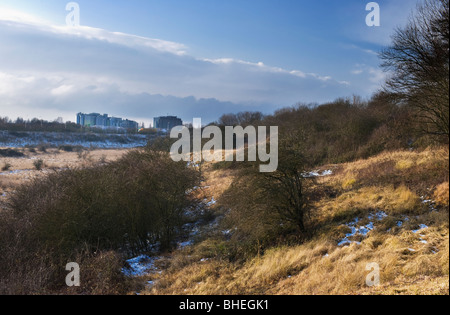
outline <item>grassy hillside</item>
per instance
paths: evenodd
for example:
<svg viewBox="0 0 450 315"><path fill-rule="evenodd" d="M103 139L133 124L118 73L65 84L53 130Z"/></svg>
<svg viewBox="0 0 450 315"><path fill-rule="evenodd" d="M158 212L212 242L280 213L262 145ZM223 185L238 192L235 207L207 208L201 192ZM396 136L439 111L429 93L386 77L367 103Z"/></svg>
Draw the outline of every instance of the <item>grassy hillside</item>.
<svg viewBox="0 0 450 315"><path fill-rule="evenodd" d="M165 260L164 271L146 276L144 280L151 280L155 285L144 292L148 294L339 294L449 294L449 219L448 148L429 149L422 151L398 151L382 153L371 158L343 164L325 165L319 171L330 170L331 175L320 177L315 180L313 207L309 220L313 230L309 239L299 245L283 242L263 250L256 256L244 261L233 261L227 258L230 231L223 231L220 225L192 246L174 253L169 260ZM218 201L216 211L220 214L226 214L227 209L221 208L221 196L230 184L234 174L234 170L216 170L206 168L205 174L209 191ZM370 287L366 286L366 278L371 270L366 270L367 264L376 262L380 268L380 286Z"/></svg>

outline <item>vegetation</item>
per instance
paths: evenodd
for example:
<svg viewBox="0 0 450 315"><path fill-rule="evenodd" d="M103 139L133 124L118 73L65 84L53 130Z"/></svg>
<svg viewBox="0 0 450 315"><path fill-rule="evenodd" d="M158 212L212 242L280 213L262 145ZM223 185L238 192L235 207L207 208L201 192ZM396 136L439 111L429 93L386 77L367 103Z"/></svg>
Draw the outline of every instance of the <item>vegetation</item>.
<svg viewBox="0 0 450 315"><path fill-rule="evenodd" d="M175 163L167 155L148 151L133 151L118 161L99 166L81 169L73 169L53 173L42 180L37 180L18 188L10 198L8 209L0 213L0 247L1 255L0 289L1 293L41 293L57 284L64 284L61 266L71 261L89 261L98 259L98 252L115 261L122 255L136 255L150 250L158 243L161 250L171 249L180 232L180 228L185 222L187 209L197 210L197 200L185 193L198 184L199 179L198 172L182 163ZM39 280L31 274L40 269ZM120 273L119 265L115 264L116 272Z"/></svg>
<svg viewBox="0 0 450 315"><path fill-rule="evenodd" d="M448 294L449 260L449 243L448 148L417 151L401 151L385 152L369 158L347 163L322 166L333 169L333 174L319 179L308 189L309 202L312 209L307 217L309 236L303 239L293 238L297 232L284 229L269 243L260 239L259 251L247 252L246 259L242 260L235 254L237 248L244 248L246 240L256 236L264 216L266 224L270 222L263 211L248 218L244 215L235 218L236 211L227 212L228 217L217 229L217 233L201 241L197 245L176 254L166 272L161 275L152 273L148 278L157 283L147 294L227 295L242 294ZM348 246L338 244L350 231L348 224L357 218L361 227L373 222L375 228L366 235L357 235ZM375 261L380 265L381 285L376 287L368 287L365 282L367 274L366 265ZM219 197L218 207L230 207L228 192L214 191ZM413 165L407 169L398 169L394 166L401 160L409 160ZM356 183L350 189L342 187L350 172ZM441 201L431 204L423 201L435 198ZM239 171L227 175L238 179ZM278 225L279 221L272 221L272 228ZM415 232L424 223L426 228ZM245 193L235 196L238 201ZM377 219L376 213L385 213ZM227 169L213 172L229 172ZM255 231L251 236L248 231Z"/></svg>
<svg viewBox="0 0 450 315"><path fill-rule="evenodd" d="M238 125L279 126L279 166L275 173L260 173L254 164L238 162L201 163L200 167L171 161L168 152L174 139L160 137L151 141L145 149L133 150L115 162L89 163L91 153L79 151L78 158L86 162L85 167L52 172L17 188L8 198L8 204L0 213L0 293L47 293L122 294L132 291L130 280L121 271L125 259L143 254L166 254L164 273L148 273L140 280L156 283L143 292L149 294L448 294L449 263L448 38L448 0L426 0L406 27L397 29L392 46L381 53L384 68L393 72L385 88L366 101L356 96L320 105L299 105L277 111L272 115L247 112L223 115L215 124L221 128ZM71 292L63 286L65 264L71 260L83 264L84 286ZM200 229L193 245L179 250L175 246L188 221ZM366 266L374 261L380 266L382 281L380 286L370 288L365 284ZM216 201L205 208L205 202L198 192L203 189ZM21 152L1 149L0 154L9 157ZM312 170L328 171L326 176L311 175ZM60 147L68 152L77 147Z"/></svg>
<svg viewBox="0 0 450 315"><path fill-rule="evenodd" d="M418 6L417 11L410 19L406 27L397 29L391 46L383 51L381 55L384 68L393 72L392 77L386 82L386 90L399 101L411 108L422 132L437 136L449 138L449 52L449 0L427 0Z"/></svg>
<svg viewBox="0 0 450 315"><path fill-rule="evenodd" d="M44 163L42 159L37 159L39 160L35 160L33 163L34 166L37 171L43 170L41 169L44 167Z"/></svg>
<svg viewBox="0 0 450 315"><path fill-rule="evenodd" d="M4 171L9 171L12 166L10 163L6 162L5 162L1 170Z"/></svg>
<svg viewBox="0 0 450 315"><path fill-rule="evenodd" d="M405 28L396 30L392 46L381 53L383 68L393 73L385 88L365 102L358 97L343 99L319 106L299 105L281 110L267 117L259 113L224 114L216 123L219 127L241 125L267 125L280 127L280 168L273 174L257 174L251 165L232 162L222 162L211 165L213 172L226 172L234 179L218 200L225 214L217 233L175 257L172 265L163 276L150 275L158 284L146 293L153 294L434 294L448 294L448 93L448 0L424 1ZM383 286L370 288L365 285L366 264L377 261L382 271ZM303 174L316 168L333 170L333 175L312 180ZM370 234L352 235L351 222L370 227ZM349 237L348 246L341 245L342 240Z"/></svg>
<svg viewBox="0 0 450 315"><path fill-rule="evenodd" d="M3 157L23 157L24 155L23 153L18 151L14 149L0 149L0 156Z"/></svg>
<svg viewBox="0 0 450 315"><path fill-rule="evenodd" d="M25 120L22 118L18 118L14 121L6 117L0 117L0 130L6 130L19 137L25 132L52 132L75 133L108 133L127 134L129 133L134 134L138 132L134 129L120 129L104 130L100 128L91 127L84 127L72 122L68 122L64 123L56 121L48 121L36 118L29 120ZM147 131L146 134L152 134L155 132Z"/></svg>

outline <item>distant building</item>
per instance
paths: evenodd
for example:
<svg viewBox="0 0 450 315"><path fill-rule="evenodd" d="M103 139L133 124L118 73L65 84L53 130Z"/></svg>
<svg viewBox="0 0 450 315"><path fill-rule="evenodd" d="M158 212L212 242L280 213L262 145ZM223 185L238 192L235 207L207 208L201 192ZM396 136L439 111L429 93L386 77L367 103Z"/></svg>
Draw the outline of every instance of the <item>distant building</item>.
<svg viewBox="0 0 450 315"><path fill-rule="evenodd" d="M121 125L122 128L131 129L138 129L139 127L138 128L138 124L137 122L126 119L124 120L122 120Z"/></svg>
<svg viewBox="0 0 450 315"><path fill-rule="evenodd" d="M105 115L99 115L95 117L95 126L102 126L107 127L108 125L108 115L104 114Z"/></svg>
<svg viewBox="0 0 450 315"><path fill-rule="evenodd" d="M153 127L157 129L163 129L168 131L175 127L184 125L181 119L177 117L173 116L164 116L162 117L158 117L154 118L154 122Z"/></svg>
<svg viewBox="0 0 450 315"><path fill-rule="evenodd" d="M83 126L87 127L110 128L138 129L138 123L134 121L126 119L124 120L121 118L114 117L110 117L106 114L93 113L89 114L79 113L77 115L77 124Z"/></svg>
<svg viewBox="0 0 450 315"><path fill-rule="evenodd" d="M101 115L100 114L94 113L89 114L85 114L79 113L77 116L77 122L79 125L91 127L91 126L95 126L97 122L97 117Z"/></svg>
<svg viewBox="0 0 450 315"><path fill-rule="evenodd" d="M114 127L120 127L122 123L122 118L112 117L111 117L109 121L109 126Z"/></svg>

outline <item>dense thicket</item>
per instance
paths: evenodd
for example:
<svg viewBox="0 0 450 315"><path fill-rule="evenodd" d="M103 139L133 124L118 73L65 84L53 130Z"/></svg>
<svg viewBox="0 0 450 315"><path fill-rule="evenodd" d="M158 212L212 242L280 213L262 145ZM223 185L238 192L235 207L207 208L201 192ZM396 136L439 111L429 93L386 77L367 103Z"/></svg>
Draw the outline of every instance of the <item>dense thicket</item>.
<svg viewBox="0 0 450 315"><path fill-rule="evenodd" d="M149 151L133 151L118 161L105 165L82 169L68 170L52 174L43 180L37 180L18 188L11 197L8 209L0 213L0 266L0 289L12 289L11 281L23 281L27 277L39 279L38 273L42 274L42 287L47 288L56 280L60 285L64 285L64 278L60 278L64 272L64 267L68 262L81 260L95 253L112 251L126 255L136 255L151 250L156 244L162 250L171 249L186 219L186 212L197 208L197 201L185 193L198 185L199 177L198 172L184 163L173 162L168 155ZM24 291L37 289L26 284L16 283Z"/></svg>
<svg viewBox="0 0 450 315"><path fill-rule="evenodd" d="M92 132L99 133L116 133L120 134L129 133L137 133L136 129L112 129L104 130L100 128L90 127L83 127L73 122L68 122L64 123L56 121L48 121L41 119L35 118L30 120L26 120L19 118L13 121L7 117L0 117L0 130L6 130L12 132L47 132L88 133ZM155 133L151 130L147 130L147 133Z"/></svg>
<svg viewBox="0 0 450 315"><path fill-rule="evenodd" d="M376 93L369 101L363 101L358 97L337 99L336 101L320 105L299 105L279 110L272 115L266 116L258 115L261 119L251 121L253 125L279 126L280 141L291 146L295 141L302 155L306 168L331 163L340 163L367 157L387 149L401 149L432 144L433 142L423 137L412 128L411 113L408 108L397 105L392 97L384 92ZM218 121L237 121L228 115L226 119L222 119ZM223 124L215 123L223 128Z"/></svg>

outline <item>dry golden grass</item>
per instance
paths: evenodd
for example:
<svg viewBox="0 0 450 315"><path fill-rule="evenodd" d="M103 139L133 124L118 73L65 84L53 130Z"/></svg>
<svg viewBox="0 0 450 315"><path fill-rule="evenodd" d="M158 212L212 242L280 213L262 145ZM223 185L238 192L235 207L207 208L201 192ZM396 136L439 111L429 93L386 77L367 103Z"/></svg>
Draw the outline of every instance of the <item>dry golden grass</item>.
<svg viewBox="0 0 450 315"><path fill-rule="evenodd" d="M47 168L62 168L83 166L83 163L89 162L110 161L116 160L129 150L125 149L103 150L94 150L84 151L79 153L75 152L66 152L55 149L47 149L47 152L29 152L25 151L25 157L19 158L1 158L0 165L7 163L11 164L10 171L19 170L30 170L34 169L33 162L38 159L42 159L44 162Z"/></svg>
<svg viewBox="0 0 450 315"><path fill-rule="evenodd" d="M424 208L420 201L420 198L414 193L409 190L406 186L403 185L397 188L391 186L383 187L372 186L346 192L336 198L322 199L314 204L315 210L313 214L318 220L330 220L334 218L349 218L358 214L363 213L367 213L375 211L383 211L391 215L406 213L417 212L421 212Z"/></svg>
<svg viewBox="0 0 450 315"><path fill-rule="evenodd" d="M448 294L448 266L449 262L448 233L440 235L443 231L439 228L433 228L423 237L432 239L435 232L441 236L436 237L431 250L431 245L422 244L410 231L406 231L397 236L391 235L372 235L360 245L353 244L348 247L341 248L326 240L315 240L299 246L278 248L268 251L264 256L255 258L243 266L235 266L214 260L193 263L179 270L173 270L161 276L159 284L146 294L184 294L193 295L242 294L308 295L327 294L392 294L401 289L404 294L423 293ZM367 265L374 262L380 265L380 287L370 287L366 286L366 278L370 272L366 270ZM435 287L436 282L440 283L439 287Z"/></svg>
<svg viewBox="0 0 450 315"><path fill-rule="evenodd" d="M435 191L434 194L435 201L440 205L449 205L449 182L447 181L437 186Z"/></svg>
<svg viewBox="0 0 450 315"><path fill-rule="evenodd" d="M320 185L329 187L336 192L335 196L323 196L313 204L312 219L318 228L313 238L301 245L276 247L242 264L232 263L215 258L213 252L207 257L200 256L207 252L201 246L214 248L213 241L208 239L191 249L175 253L165 261L164 272L148 275L144 280L155 281L156 285L151 289L147 289L143 294L166 294L206 295L227 294L235 295L250 294L300 295L321 294L449 294L449 219L448 212L449 194L448 175L442 177L441 167L448 163L448 149L428 150L421 152L404 151L384 153L366 160L325 167L335 169L334 175L317 179ZM50 168L78 167L91 163L116 160L128 150L94 150L87 155L49 150L44 153L27 153L25 158L2 158L0 164L11 163L10 171L22 171L18 173L3 172L0 178L0 196L34 176L41 176ZM231 186L235 174L233 170L225 169L215 170L210 162L201 166L205 180L202 194L217 199ZM376 228L360 240L360 246L354 243L345 247L338 246L338 241L348 233L348 228L344 224L358 217L361 225L368 224L367 215L377 211L385 211L390 216L374 223ZM381 286L371 287L366 286L366 278L369 272L365 267L370 263L376 263L380 266ZM431 211L427 204L422 203L420 195L433 198L439 206L437 211ZM33 162L41 158L46 166L43 172L34 171ZM427 228L414 233L420 224L427 224ZM396 224L400 220L404 221L401 227Z"/></svg>
<svg viewBox="0 0 450 315"><path fill-rule="evenodd" d="M205 186L207 187L207 191L209 195L214 197L215 199L219 199L225 191L229 188L233 181L235 175L232 170L209 170L204 173L205 181Z"/></svg>
<svg viewBox="0 0 450 315"><path fill-rule="evenodd" d="M351 188L355 185L357 181L355 177L349 172L350 173L347 173L345 177L342 181L342 188L346 190Z"/></svg>
<svg viewBox="0 0 450 315"><path fill-rule="evenodd" d="M16 157L0 158L0 168L7 164L11 165L8 170L0 171L0 201L6 197L9 192L19 185L24 183L36 177L43 176L53 170L57 170L67 168L73 168L87 166L91 164L117 160L130 150L125 149L103 150L94 150L84 151L79 153L75 152L66 152L55 149L47 149L46 152L30 152L29 150L19 149L26 155L23 157ZM43 160L43 167L41 171L37 171L33 163L39 160Z"/></svg>
<svg viewBox="0 0 450 315"><path fill-rule="evenodd" d="M359 172L365 169L369 169L373 166L388 162L391 162L403 169L407 169L412 167L415 165L432 165L444 161L448 161L449 157L448 148L443 147L438 149L432 149L430 148L420 152L412 151L401 151L385 152L367 159L343 164L344 172L348 171Z"/></svg>
<svg viewBox="0 0 450 315"><path fill-rule="evenodd" d="M449 226L448 203L448 178L436 178L441 184L434 189L427 187L429 193L433 192L437 204L448 206L431 211L428 205L422 202L417 187L421 187L418 183L433 177L441 176L442 172L432 172L448 162L448 149L439 149L435 151L430 149L423 152L412 152L408 151L384 153L370 159L332 166L335 171L335 175L318 179L319 183L335 189L338 193L335 197L324 196L314 204L313 219L320 228L312 239L301 245L276 247L243 264L234 264L214 259L202 260L200 256L192 256L179 264L175 264L165 272L158 276L157 284L145 294L185 294L192 295L237 294L264 294L287 295L336 294L449 294ZM376 211L383 211L389 216L375 223L375 229L360 239L361 245L353 243L349 246L338 246L338 240L342 239L349 230L344 224L358 216L361 226L368 223L367 215ZM372 287L366 286L366 278L370 272L366 268L369 263L377 263L380 267L380 286ZM221 184L226 173L209 172L206 177ZM396 183L376 181L381 176L395 179ZM415 175L402 182L400 177L413 170ZM420 224L427 224L426 228L414 233ZM228 186L228 181L217 193ZM399 219L404 223L398 227Z"/></svg>
<svg viewBox="0 0 450 315"><path fill-rule="evenodd" d="M396 164L396 168L400 170L403 170L408 169L414 166L415 165L414 161L410 160L399 160Z"/></svg>
<svg viewBox="0 0 450 315"><path fill-rule="evenodd" d="M360 245L341 248L325 240L310 242L300 246L276 248L240 267L213 260L191 264L180 270L170 272L162 276L159 283L149 294L187 294L192 295L239 294L311 295L322 294L391 294L401 289L403 294L416 294L419 287L422 293L448 294L448 234L444 236L432 251L425 245L414 239L408 231L398 236L371 236ZM369 272L365 269L368 264L375 262L380 265L381 286L372 288L366 285L366 278ZM383 243L375 249L372 244L380 241L380 237ZM447 285L435 286L436 281L444 285L447 278ZM417 251L411 252L412 246Z"/></svg>
<svg viewBox="0 0 450 315"><path fill-rule="evenodd" d="M449 155L448 148L442 148L438 149L428 149L421 152L409 151L404 151L386 152L370 158L349 163L345 163L338 166L338 172L327 182L337 188L346 190L369 185L385 185L388 183L398 185L406 181L417 182L413 185L407 187L412 190L423 190L425 186L433 186L441 183L444 176L448 179L448 167ZM415 180L421 176L425 177L421 180ZM426 176L427 173L435 176ZM441 179L437 184L435 181Z"/></svg>

